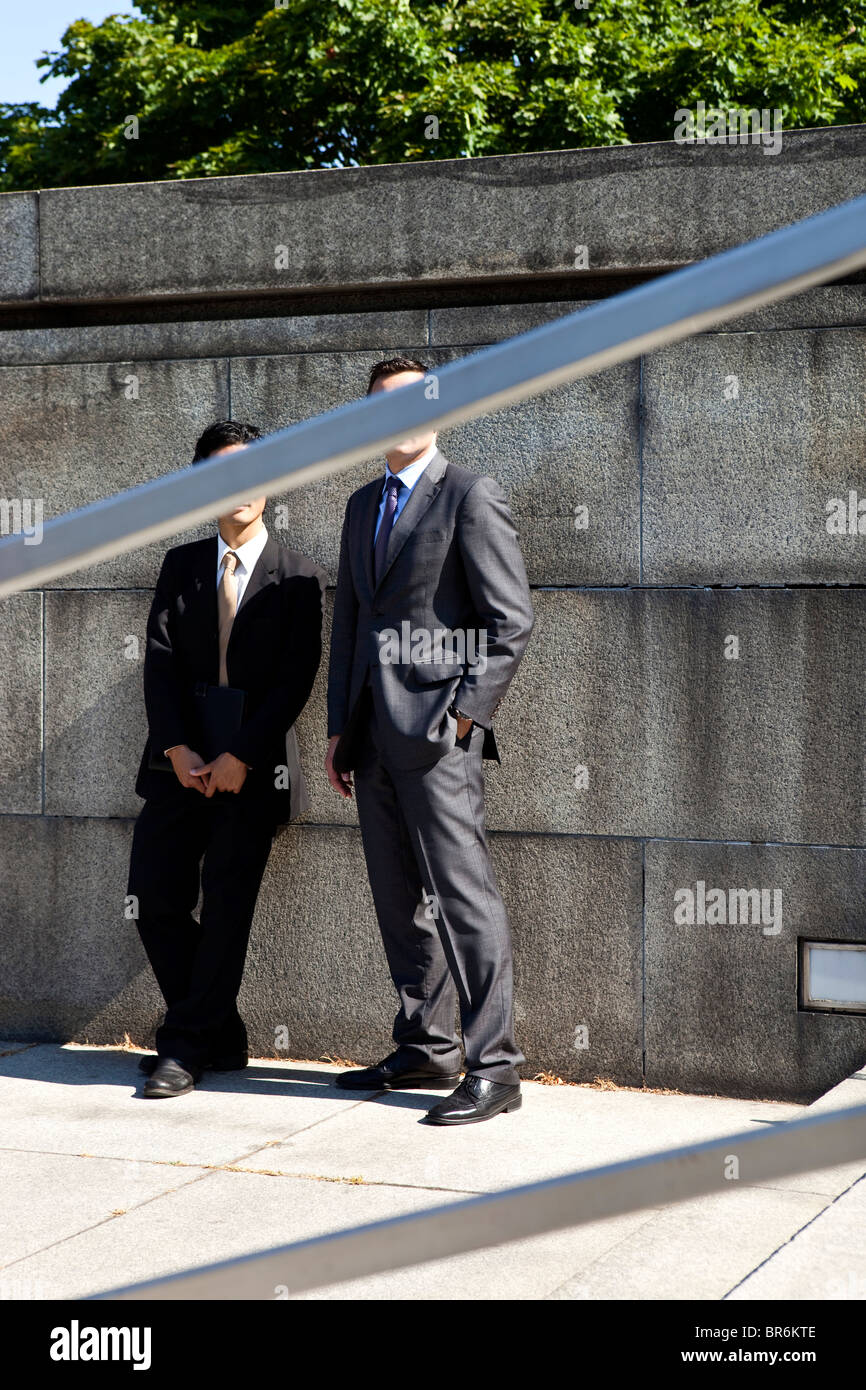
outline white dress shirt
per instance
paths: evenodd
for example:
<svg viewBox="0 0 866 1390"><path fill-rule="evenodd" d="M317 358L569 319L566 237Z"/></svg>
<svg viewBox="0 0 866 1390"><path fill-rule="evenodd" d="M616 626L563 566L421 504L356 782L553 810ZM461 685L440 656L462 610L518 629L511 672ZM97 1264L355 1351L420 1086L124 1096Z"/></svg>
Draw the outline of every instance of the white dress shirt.
<svg viewBox="0 0 866 1390"><path fill-rule="evenodd" d="M399 479L403 485L397 492L397 502L393 522L395 524L409 497L410 493L437 451L438 446L435 440L421 456L398 473L394 473L386 463L385 473L374 535L374 545L384 512L386 496L386 487L388 478L393 476Z"/></svg>
<svg viewBox="0 0 866 1390"><path fill-rule="evenodd" d="M233 553L237 556L235 575L237 586L237 607L241 603L246 585L255 566L262 553L268 537L267 529L264 525L249 541L234 549ZM223 572L223 557L230 548L219 533L218 535L218 546L216 586L219 590Z"/></svg>

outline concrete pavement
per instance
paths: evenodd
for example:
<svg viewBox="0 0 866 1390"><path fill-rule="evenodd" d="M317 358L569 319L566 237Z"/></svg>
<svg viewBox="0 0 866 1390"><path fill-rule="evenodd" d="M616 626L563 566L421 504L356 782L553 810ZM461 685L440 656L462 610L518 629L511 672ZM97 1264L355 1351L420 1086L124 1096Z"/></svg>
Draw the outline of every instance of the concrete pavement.
<svg viewBox="0 0 866 1390"><path fill-rule="evenodd" d="M0 1299L76 1298L167 1273L481 1193L866 1101L866 1070L857 1073L811 1106L525 1082L523 1110L477 1126L445 1130L417 1123L431 1102L430 1093L348 1094L333 1086L334 1065L278 1060L255 1061L245 1072L207 1077L193 1094L164 1104L141 1101L136 1051L0 1041ZM855 1165L739 1188L662 1209L650 1209L564 1232L305 1294L304 1299L854 1299L866 1299L866 1160Z"/></svg>

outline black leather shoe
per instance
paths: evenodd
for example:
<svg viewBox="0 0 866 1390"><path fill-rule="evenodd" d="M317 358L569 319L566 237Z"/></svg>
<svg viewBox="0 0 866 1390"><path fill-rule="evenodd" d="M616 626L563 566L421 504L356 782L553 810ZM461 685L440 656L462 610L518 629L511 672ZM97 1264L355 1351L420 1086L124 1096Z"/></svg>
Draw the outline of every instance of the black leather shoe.
<svg viewBox="0 0 866 1390"><path fill-rule="evenodd" d="M397 1054L392 1054L376 1066L342 1073L336 1079L335 1084L340 1088L366 1090L416 1089L448 1089L458 1084L460 1072L444 1072L431 1064L402 1068L397 1065Z"/></svg>
<svg viewBox="0 0 866 1390"><path fill-rule="evenodd" d="M216 1058L206 1064L205 1069L211 1069L216 1072L225 1072L243 1069L248 1065L249 1060L248 1053L243 1053ZM148 1076L152 1075L156 1068L160 1059L158 1055L153 1054L141 1058L138 1065L139 1071Z"/></svg>
<svg viewBox="0 0 866 1390"><path fill-rule="evenodd" d="M153 1073L145 1083L143 1094L145 1098L163 1098L183 1095L194 1089L196 1083L200 1078L201 1072L189 1072L176 1059L160 1057Z"/></svg>
<svg viewBox="0 0 866 1390"><path fill-rule="evenodd" d="M440 1102L427 1112L426 1118L428 1122L441 1125L454 1125L481 1122L498 1114L518 1110L522 1103L519 1083L513 1085L500 1083L471 1074L466 1076L451 1096Z"/></svg>

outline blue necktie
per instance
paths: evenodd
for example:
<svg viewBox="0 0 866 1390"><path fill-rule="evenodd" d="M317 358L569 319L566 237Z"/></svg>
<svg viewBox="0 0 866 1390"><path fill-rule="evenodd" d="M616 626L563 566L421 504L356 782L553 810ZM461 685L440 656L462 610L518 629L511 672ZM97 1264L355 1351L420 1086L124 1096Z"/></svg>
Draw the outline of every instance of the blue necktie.
<svg viewBox="0 0 866 1390"><path fill-rule="evenodd" d="M388 541L392 530L397 507L398 492L403 485L402 481L393 475L389 475L386 484L386 495L385 506L374 548L374 580L377 585L384 569Z"/></svg>

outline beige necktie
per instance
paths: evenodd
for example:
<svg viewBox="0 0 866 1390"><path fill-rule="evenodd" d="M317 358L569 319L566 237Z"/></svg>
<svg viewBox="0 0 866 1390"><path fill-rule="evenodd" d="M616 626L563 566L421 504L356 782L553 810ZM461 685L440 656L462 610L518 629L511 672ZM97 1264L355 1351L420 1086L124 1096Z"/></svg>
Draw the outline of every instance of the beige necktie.
<svg viewBox="0 0 866 1390"><path fill-rule="evenodd" d="M226 659L227 649L232 626L236 612L238 587L235 572L238 556L231 549L225 553L222 563L223 570L218 591L219 661L219 685L228 686Z"/></svg>

